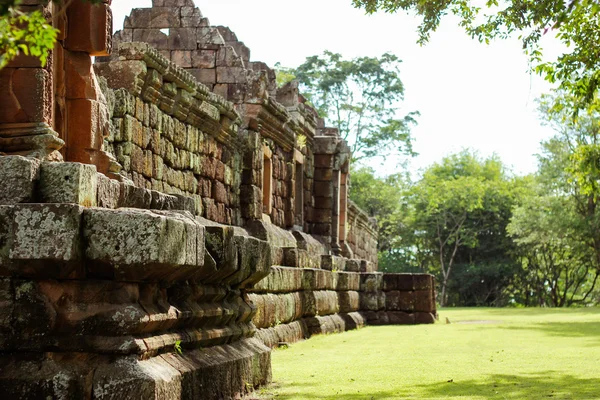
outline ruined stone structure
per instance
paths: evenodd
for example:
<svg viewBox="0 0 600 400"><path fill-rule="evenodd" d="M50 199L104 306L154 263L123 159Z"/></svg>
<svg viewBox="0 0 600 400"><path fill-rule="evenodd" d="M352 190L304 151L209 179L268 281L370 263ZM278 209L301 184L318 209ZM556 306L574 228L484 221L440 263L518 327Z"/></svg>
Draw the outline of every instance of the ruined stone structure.
<svg viewBox="0 0 600 400"><path fill-rule="evenodd" d="M436 315L433 277L429 275L385 274L377 272L377 223L348 200L350 150L335 129L327 128L298 92L295 82L277 89L274 72L263 63L250 61L250 50L226 27L212 27L190 0L154 0L152 9L135 9L111 42L110 1L96 7L77 0L64 12L34 0L25 2L27 8L41 8L62 33L50 62L44 69L34 60L22 56L0 72L0 398L232 399L270 381L270 348L322 333L340 332L365 325L432 323ZM92 68L91 56L99 56Z"/></svg>

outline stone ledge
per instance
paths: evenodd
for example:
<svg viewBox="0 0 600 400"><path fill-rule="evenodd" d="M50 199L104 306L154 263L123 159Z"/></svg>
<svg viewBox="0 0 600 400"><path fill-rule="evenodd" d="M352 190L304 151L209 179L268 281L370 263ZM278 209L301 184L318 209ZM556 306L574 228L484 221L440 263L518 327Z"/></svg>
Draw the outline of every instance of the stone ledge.
<svg viewBox="0 0 600 400"><path fill-rule="evenodd" d="M181 354L169 353L143 360L136 357L126 357L115 360L108 357L83 353L49 353L33 356L0 354L0 398L9 399L34 398L81 399L85 398L104 399L176 400L200 398L210 400L233 399L271 381L270 350L256 339L248 339L232 344L192 350L184 349Z"/></svg>

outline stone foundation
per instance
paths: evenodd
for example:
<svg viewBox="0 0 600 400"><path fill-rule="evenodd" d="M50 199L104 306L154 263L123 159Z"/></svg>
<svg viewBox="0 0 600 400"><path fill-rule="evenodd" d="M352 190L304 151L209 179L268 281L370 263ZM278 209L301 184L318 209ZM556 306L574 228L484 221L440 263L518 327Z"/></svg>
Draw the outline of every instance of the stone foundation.
<svg viewBox="0 0 600 400"><path fill-rule="evenodd" d="M153 0L153 8L134 10L112 44L110 33L112 17L108 0L97 6L76 0L61 14L53 2L27 1L24 10L41 9L61 32L58 44L46 68L21 56L0 73L0 93L0 399L68 398L85 399L236 399L271 380L270 348L321 334L341 332L370 324L433 323L436 314L434 282L430 275L377 274L377 225L348 198L350 149L335 129L328 128L298 91L295 81L278 89L274 71L261 62L250 61L250 51L229 28L212 26L190 0ZM91 56L99 56L93 67Z"/></svg>

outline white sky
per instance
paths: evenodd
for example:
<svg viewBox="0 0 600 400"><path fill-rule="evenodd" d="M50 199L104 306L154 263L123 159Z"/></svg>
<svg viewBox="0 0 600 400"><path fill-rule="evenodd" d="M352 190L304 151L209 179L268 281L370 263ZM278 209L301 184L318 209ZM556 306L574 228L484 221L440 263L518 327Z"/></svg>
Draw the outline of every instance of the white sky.
<svg viewBox="0 0 600 400"><path fill-rule="evenodd" d="M445 17L439 30L433 34L430 43L423 47L416 44L418 19L402 13L392 15L380 14L369 16L351 6L351 0L305 0L301 2L276 0L195 0L196 4L213 25L228 25L250 49L252 61L263 61L272 67L277 62L289 67L297 67L307 57L328 50L340 53L349 58L361 56L378 56L385 52L392 52L402 58L401 76L406 88L403 108L404 112L420 110L419 125L413 129L415 151L420 154L410 164L414 170L421 169L449 154L468 148L478 150L483 157L496 152L515 173L523 174L535 171L536 165L534 154L538 152L540 141L552 135L552 130L539 124L534 100L550 88L540 77L528 74L528 63L518 40L498 41L486 46L468 37L452 17ZM115 29L120 29L124 18L133 7L151 7L151 0L115 0L112 5L115 18ZM381 166L377 165L377 171L382 174L395 172L397 160L390 160ZM552 42L547 45L556 48Z"/></svg>

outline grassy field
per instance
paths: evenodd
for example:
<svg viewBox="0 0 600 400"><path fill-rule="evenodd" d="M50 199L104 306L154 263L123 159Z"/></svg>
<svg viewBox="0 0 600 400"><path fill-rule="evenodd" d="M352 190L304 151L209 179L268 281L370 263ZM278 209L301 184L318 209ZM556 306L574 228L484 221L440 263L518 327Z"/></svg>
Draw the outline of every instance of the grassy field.
<svg viewBox="0 0 600 400"><path fill-rule="evenodd" d="M600 399L600 309L445 309L440 312L440 322L434 325L418 326L370 327L338 335L319 336L273 353L273 386L261 392L261 398L288 399L550 399ZM450 324L445 323L446 317L450 320Z"/></svg>

